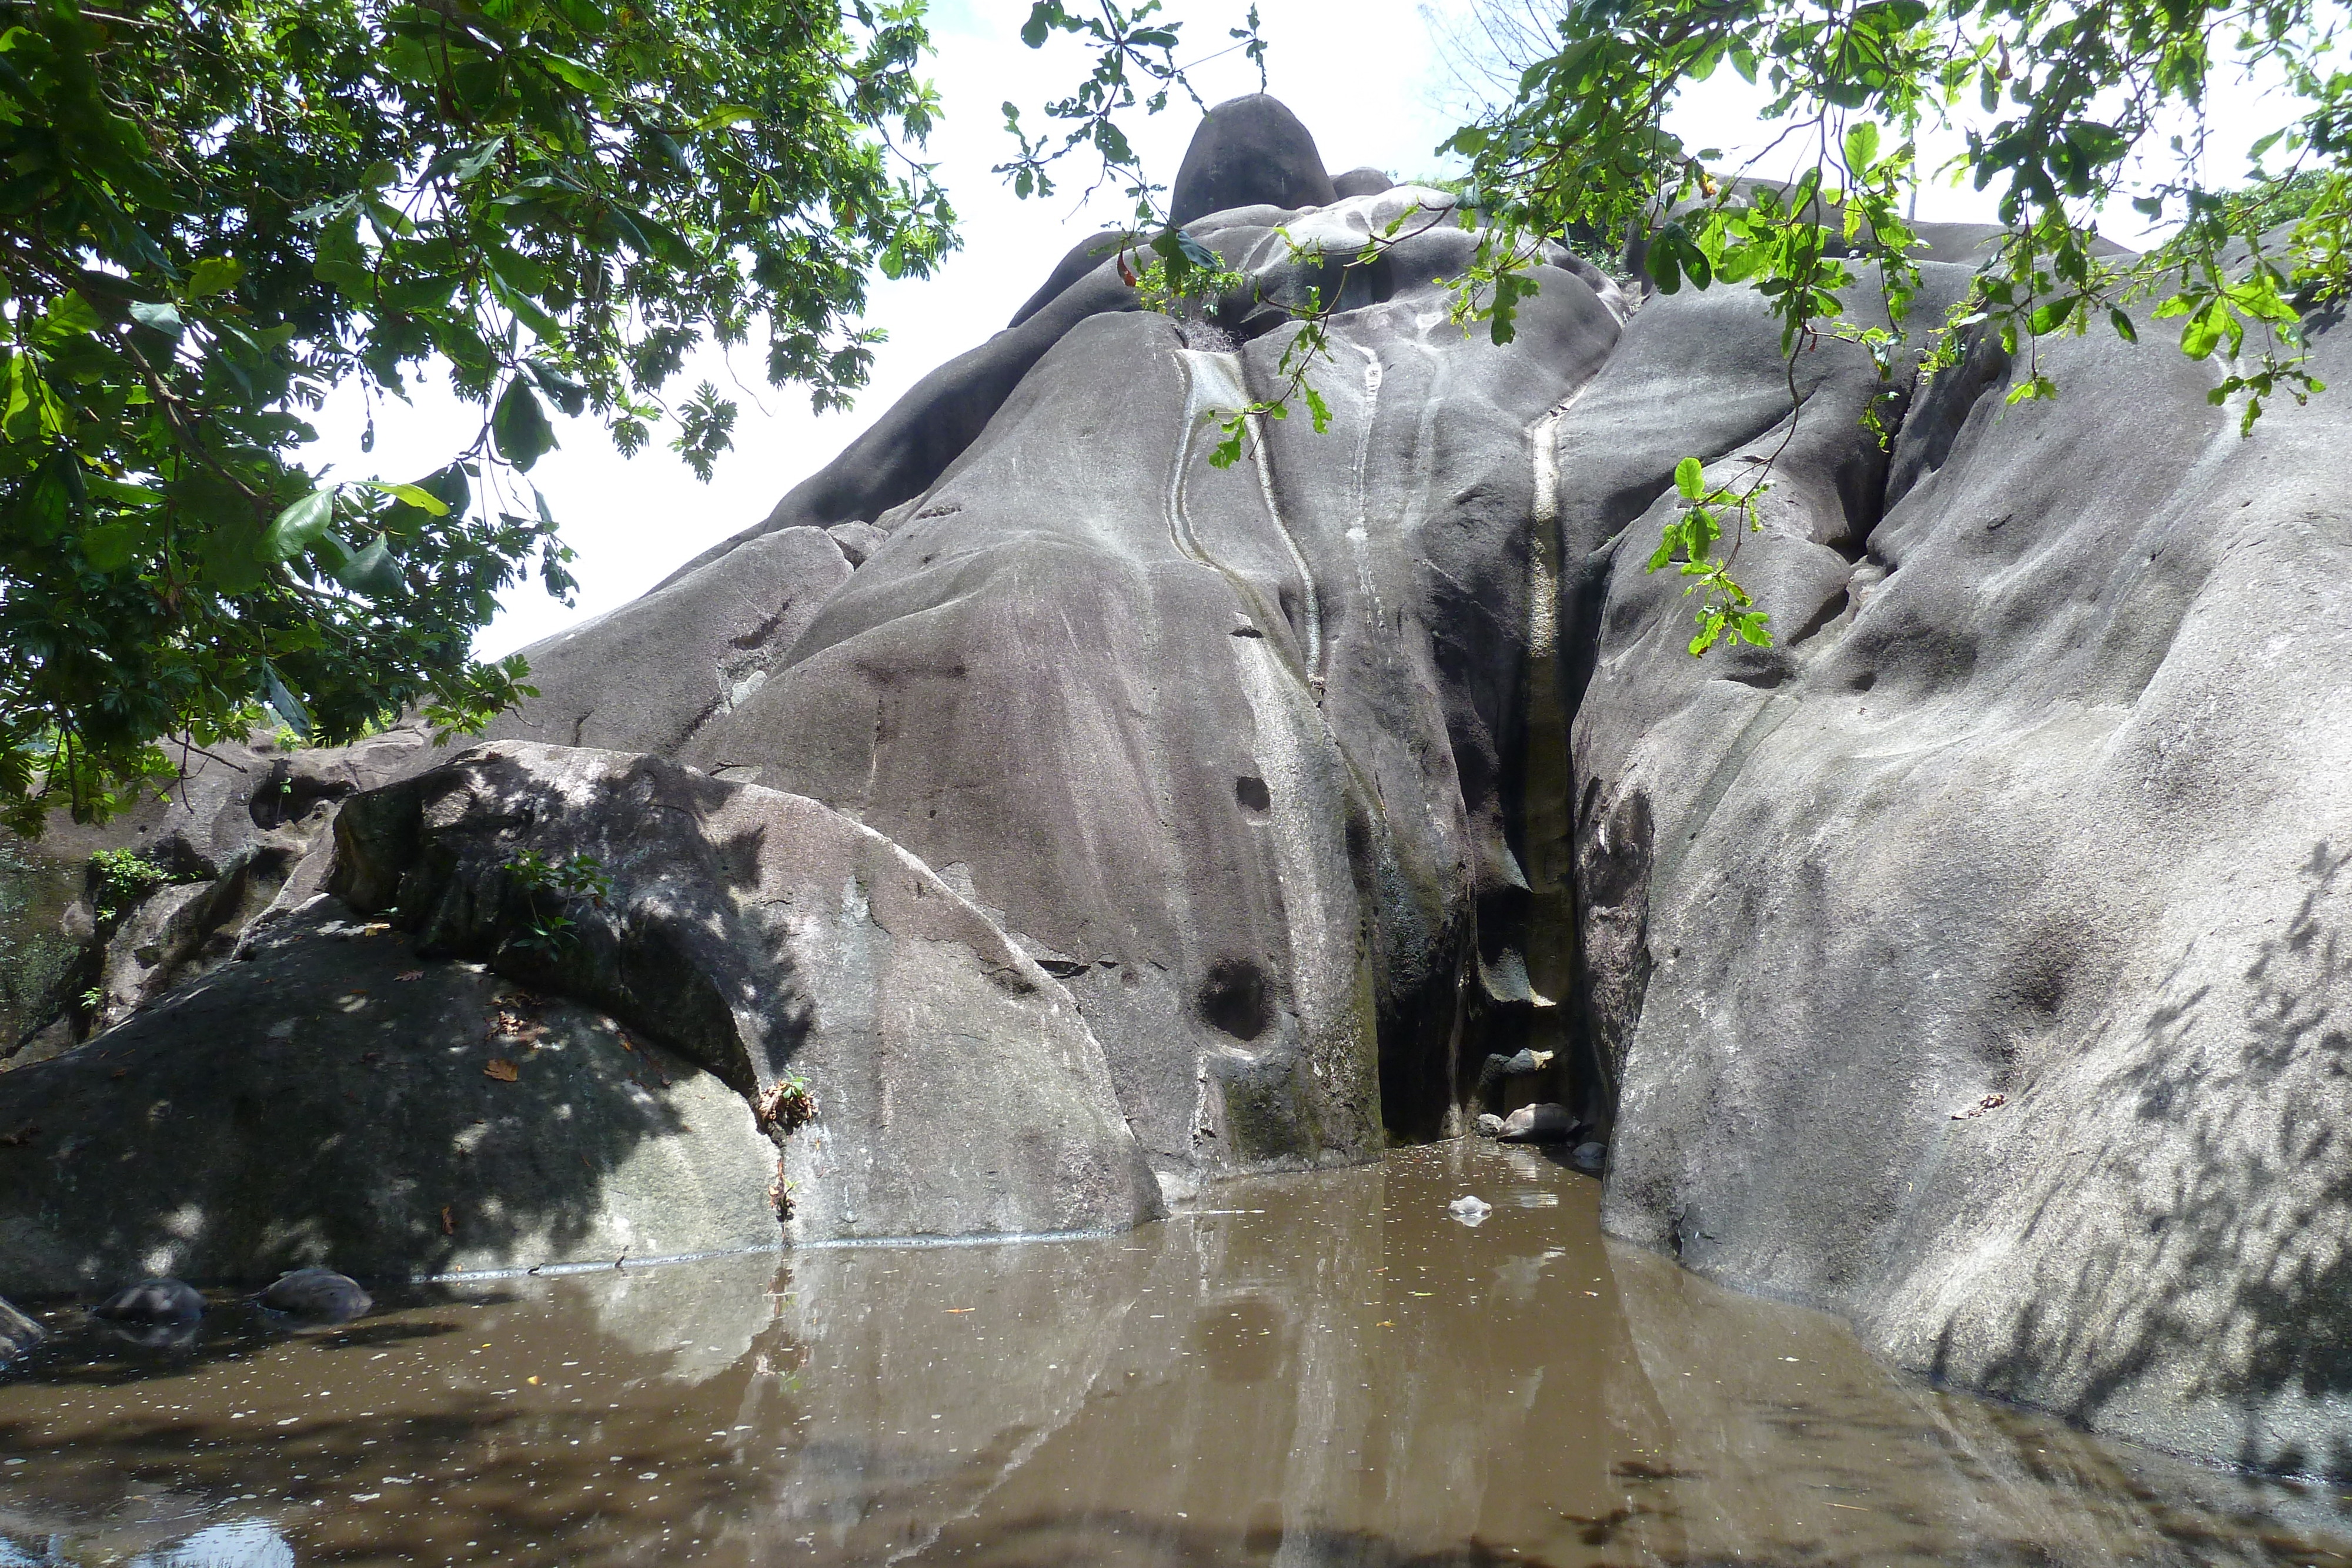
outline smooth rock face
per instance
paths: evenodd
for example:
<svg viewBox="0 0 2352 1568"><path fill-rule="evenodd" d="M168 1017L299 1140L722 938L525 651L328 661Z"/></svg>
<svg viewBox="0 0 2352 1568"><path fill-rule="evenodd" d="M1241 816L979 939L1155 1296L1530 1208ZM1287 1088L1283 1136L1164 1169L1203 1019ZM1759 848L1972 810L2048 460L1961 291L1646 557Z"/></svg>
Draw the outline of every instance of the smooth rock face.
<svg viewBox="0 0 2352 1568"><path fill-rule="evenodd" d="M373 1299L356 1281L328 1269L314 1267L290 1271L273 1282L259 1297L260 1304L268 1310L296 1317L324 1322L343 1322L364 1315L373 1308Z"/></svg>
<svg viewBox="0 0 2352 1568"><path fill-rule="evenodd" d="M2352 528L2337 493L2352 406L2336 393L2270 409L2251 441L2204 394L2219 372L2175 353L2156 324L2137 351L2104 338L2043 347L2058 401L2004 406L2011 369L1986 346L1916 398L1886 457L1844 415L1868 378L1824 348L1801 443L1739 563L1773 613L1780 647L1691 661L1671 586L1640 572L1660 509L1607 538L1685 451L1720 475L1778 434L1704 411L1769 406L1769 334L1738 298L1653 300L1561 434L1605 487L1570 548L1591 548L1593 671L1576 722L1577 857L1593 1040L1620 1085L1605 1221L1717 1279L1838 1310L1901 1364L2071 1414L2095 1427L2222 1459L2341 1472L2352 1402L2352 1250L2340 1145L2352 1116L2352 967L2338 956L2352 905L2352 806L2340 785L2352 763ZM2352 363L2342 328L2315 321L2314 371L2340 388ZM1642 427L1694 373L1711 378L1700 417Z"/></svg>
<svg viewBox="0 0 2352 1568"><path fill-rule="evenodd" d="M346 804L339 817L335 892L363 912L389 911L427 950L480 957L532 985L591 1000L759 1101L785 1079L803 1079L816 1100L816 1121L793 1132L779 1126L793 1241L1126 1228L1160 1213L1158 1186L1120 1113L1100 1047L1065 989L939 877L887 839L810 800L711 779L655 758L504 742ZM613 880L603 900L532 898L509 866L526 850L551 862L593 855ZM540 932L558 914L572 923L552 941Z"/></svg>
<svg viewBox="0 0 2352 1568"><path fill-rule="evenodd" d="M1526 957L1527 879L1507 839L1505 802L1522 788L1523 660L1549 627L1528 589L1536 482L1528 429L1597 369L1618 333L1617 317L1577 277L1550 269L1511 353L1445 324L1443 290L1427 284L1336 318L1335 435L1270 424L1251 461L1217 470L1204 413L1274 380L1279 335L1229 351L1196 349L1163 317L1097 314L1070 329L930 490L882 519L891 536L818 612L783 669L698 733L680 758L835 804L936 867L1064 980L1105 1047L1121 1104L1160 1171L1179 1184L1236 1170L1363 1159L1381 1147L1382 1098L1402 1131L1436 1132L1467 1088L1456 1027L1465 963L1482 975L1481 1002L1538 1024L1566 988L1566 947ZM1292 227L1298 238L1358 234L1439 194L1402 189L1343 204ZM1211 240L1276 288L1306 286L1277 235L1246 223L1217 229ZM1473 237L1457 229L1423 235L1391 282L1466 261Z"/></svg>
<svg viewBox="0 0 2352 1568"><path fill-rule="evenodd" d="M206 1305L201 1294L182 1280L163 1278L145 1280L118 1291L91 1310L91 1315L103 1320L131 1324L185 1324L203 1317Z"/></svg>
<svg viewBox="0 0 2352 1568"><path fill-rule="evenodd" d="M332 920L330 900L245 962L231 963L64 1055L0 1074L0 1290L26 1299L89 1291L142 1271L255 1284L327 1260L377 1279L772 1247L782 1238L766 1195L776 1155L737 1092L604 1015L456 963L426 959L390 927Z"/></svg>
<svg viewBox="0 0 2352 1568"><path fill-rule="evenodd" d="M755 538L730 555L724 570L706 569L533 647L528 655L540 698L493 721L492 737L674 753L711 719L740 704L767 680L827 596L847 580L853 566L843 544L821 528L799 525Z"/></svg>
<svg viewBox="0 0 2352 1568"><path fill-rule="evenodd" d="M1328 205L1339 198L1307 128L1280 101L1260 93L1220 104L1192 140L1169 196L1170 220L1182 225L1211 214L1255 205L1291 208Z"/></svg>

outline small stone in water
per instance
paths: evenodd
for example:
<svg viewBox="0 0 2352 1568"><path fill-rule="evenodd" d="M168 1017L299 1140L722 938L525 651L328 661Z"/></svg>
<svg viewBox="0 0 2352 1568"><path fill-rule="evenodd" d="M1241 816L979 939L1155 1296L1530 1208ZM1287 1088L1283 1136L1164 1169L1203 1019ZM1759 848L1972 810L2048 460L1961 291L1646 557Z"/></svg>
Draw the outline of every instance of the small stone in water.
<svg viewBox="0 0 2352 1568"><path fill-rule="evenodd" d="M1600 1173L1606 1164L1607 1145L1595 1141L1588 1141L1576 1146L1570 1155L1570 1162L1580 1170L1594 1174Z"/></svg>
<svg viewBox="0 0 2352 1568"><path fill-rule="evenodd" d="M150 1279L121 1290L90 1312L95 1318L120 1322L156 1324L191 1324L202 1316L205 1307L202 1296L184 1281L171 1279Z"/></svg>
<svg viewBox="0 0 2352 1568"><path fill-rule="evenodd" d="M46 1338L46 1333L40 1323L16 1309L4 1299L0 1299L0 1362L4 1362L37 1345Z"/></svg>
<svg viewBox="0 0 2352 1568"><path fill-rule="evenodd" d="M1492 1206L1474 1196L1465 1196L1454 1200L1448 1207L1448 1214L1465 1224L1475 1228L1492 1213Z"/></svg>
<svg viewBox="0 0 2352 1568"><path fill-rule="evenodd" d="M369 1295L353 1279L323 1268L310 1267L286 1273L261 1294L260 1303L268 1310L295 1316L328 1322L343 1322L365 1314L373 1305Z"/></svg>

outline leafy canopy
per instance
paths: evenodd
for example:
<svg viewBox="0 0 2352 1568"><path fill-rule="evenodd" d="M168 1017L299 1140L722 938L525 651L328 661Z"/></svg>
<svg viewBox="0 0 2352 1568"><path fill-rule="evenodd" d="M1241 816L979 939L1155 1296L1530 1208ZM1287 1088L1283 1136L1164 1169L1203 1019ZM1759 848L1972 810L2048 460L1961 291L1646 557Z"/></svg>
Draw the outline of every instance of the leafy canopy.
<svg viewBox="0 0 2352 1568"><path fill-rule="evenodd" d="M915 69L927 40L915 0L0 0L0 821L29 832L55 805L102 816L142 780L171 776L159 736L202 746L247 733L268 706L299 734L334 742L415 706L446 730L472 730L528 688L520 659L478 664L467 650L502 589L536 567L551 593L572 587L554 520L526 474L556 443L551 410L596 415L625 452L672 420L669 445L707 478L736 413L708 382L673 405L664 393L703 334L732 346L761 332L770 379L807 383L819 406L841 403L866 375L874 334L856 327L869 275L925 276L952 241L952 213L925 168L898 149L929 132L937 99ZM305 415L338 383L358 382L373 409L433 360L483 413L479 434L433 475L347 478L304 468Z"/></svg>
<svg viewBox="0 0 2352 1568"><path fill-rule="evenodd" d="M1460 310L1506 341L1537 243L1548 235L1594 232L1647 236L1647 270L1661 292L1744 283L1768 298L1790 356L1830 336L1868 345L1892 383L1907 346L1924 343L1927 369L1949 362L1970 333L1991 333L2024 363L2011 402L2057 393L2035 350L2041 339L2098 326L2136 341L2140 319L2178 321L2182 352L2228 362L2211 400L2242 399L2242 429L2251 433L2267 398L2323 391L2305 367L2299 318L2344 292L2352 270L2352 178L2340 166L2352 136L2352 75L2335 67L2342 8L2297 0L1576 0L1526 25L1486 29L1524 57L1512 91L1446 144L1473 161L1474 202L1491 226ZM1906 319L1921 282L1906 200L1918 181L1922 131L1938 126L1962 138L1956 173L1995 193L2004 235L1950 316L1916 333ZM1678 97L1726 68L1765 89L1769 149L1743 164L1685 144L1665 121ZM1697 653L1722 634L1764 642L1763 622L1711 553L1720 531L1707 516L1671 527L1656 567L1681 554L1703 596ZM2210 185L2201 169L2213 94L2242 78L2274 84L2277 115L2242 180ZM2138 256L2100 244L2094 221L2125 195L2146 219L2178 225L2161 246ZM1753 527L1769 461L1720 493L1682 484L1687 511L1706 515L1727 503ZM1775 184L1740 176L1792 161L1794 179Z"/></svg>

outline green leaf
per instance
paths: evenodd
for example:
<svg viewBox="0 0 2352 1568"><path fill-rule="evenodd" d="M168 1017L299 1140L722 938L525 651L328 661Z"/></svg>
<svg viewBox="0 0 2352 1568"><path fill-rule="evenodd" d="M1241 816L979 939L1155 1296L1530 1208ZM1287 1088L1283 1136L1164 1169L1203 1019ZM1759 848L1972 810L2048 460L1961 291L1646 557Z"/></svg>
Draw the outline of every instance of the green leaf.
<svg viewBox="0 0 2352 1568"><path fill-rule="evenodd" d="M449 510L449 507L438 497L416 485L370 480L362 482L369 487L390 496L435 517L446 517Z"/></svg>
<svg viewBox="0 0 2352 1568"><path fill-rule="evenodd" d="M404 591L407 582L397 559L392 555L385 538L381 535L358 552L333 575L344 586L375 600L392 597Z"/></svg>
<svg viewBox="0 0 2352 1568"><path fill-rule="evenodd" d="M583 35L593 36L604 30L610 24L603 9L591 0L550 0L555 10L570 26Z"/></svg>
<svg viewBox="0 0 2352 1568"><path fill-rule="evenodd" d="M2203 360L2210 355L2221 340L2228 319L2226 308L2221 300L2215 298L2194 315L2184 329L2180 341L2181 351L2193 360Z"/></svg>
<svg viewBox="0 0 2352 1568"><path fill-rule="evenodd" d="M40 321L37 335L47 340L57 341L94 332L101 324L101 318L79 291L68 291L51 304Z"/></svg>
<svg viewBox="0 0 2352 1568"><path fill-rule="evenodd" d="M286 561L309 548L331 525L336 489L331 486L315 490L280 510L264 535L258 553L265 560Z"/></svg>
<svg viewBox="0 0 2352 1568"><path fill-rule="evenodd" d="M1880 129L1870 120L1859 120L1849 126L1843 137L1843 148L1848 168L1858 175L1869 170L1876 161L1880 141Z"/></svg>
<svg viewBox="0 0 2352 1568"><path fill-rule="evenodd" d="M313 727L310 712L286 685L273 663L266 659L261 662L266 700L298 737L308 739Z"/></svg>
<svg viewBox="0 0 2352 1568"><path fill-rule="evenodd" d="M184 335L184 328L177 308L168 302L133 301L128 306L128 314L138 324L176 340Z"/></svg>
<svg viewBox="0 0 2352 1568"><path fill-rule="evenodd" d="M2136 344L2137 340L2136 326L2127 313L2119 308L2111 308L2109 311L2111 325L2119 337L2127 342Z"/></svg>
<svg viewBox="0 0 2352 1568"><path fill-rule="evenodd" d="M92 569L101 572L115 572L129 564L144 530L136 521L119 520L97 525L84 530L80 540L83 556Z"/></svg>
<svg viewBox="0 0 2352 1568"><path fill-rule="evenodd" d="M542 392L568 416L578 417L584 412L590 390L583 384L541 359L526 360L523 367Z"/></svg>
<svg viewBox="0 0 2352 1568"><path fill-rule="evenodd" d="M193 300L205 298L232 287L243 277L246 269L243 262L234 258L205 258L198 261L191 271L186 289L187 298Z"/></svg>
<svg viewBox="0 0 2352 1568"><path fill-rule="evenodd" d="M1696 502L1704 494L1704 468L1700 461L1693 456L1685 456L1677 463L1675 472L1675 480L1678 493L1685 499Z"/></svg>
<svg viewBox="0 0 2352 1568"><path fill-rule="evenodd" d="M551 424L527 380L519 376L511 379L493 411L491 425L501 455L526 472L556 443Z"/></svg>

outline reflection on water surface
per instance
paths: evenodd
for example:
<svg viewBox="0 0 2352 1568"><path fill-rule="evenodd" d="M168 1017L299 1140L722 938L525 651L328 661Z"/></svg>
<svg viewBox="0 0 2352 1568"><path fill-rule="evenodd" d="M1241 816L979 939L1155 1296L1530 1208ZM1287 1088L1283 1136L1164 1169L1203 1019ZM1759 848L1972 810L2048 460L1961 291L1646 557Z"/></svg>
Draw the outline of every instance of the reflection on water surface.
<svg viewBox="0 0 2352 1568"><path fill-rule="evenodd" d="M1394 1154L1383 1166L1222 1187L1213 1209L1101 1240L919 1249L853 1249L449 1287L339 1329L292 1335L231 1304L176 1351L103 1343L69 1311L49 1314L59 1338L0 1378L0 1568L125 1562L147 1568L276 1568L320 1563L1199 1564L1401 1568L1405 1564L2330 1563L2352 1559L2352 1498L2199 1469L2100 1443L2044 1419L1927 1389L1879 1367L1833 1320L1727 1293L1597 1234L1595 1184L1533 1150L1463 1143ZM1444 1213L1465 1192L1496 1206L1475 1228Z"/></svg>

